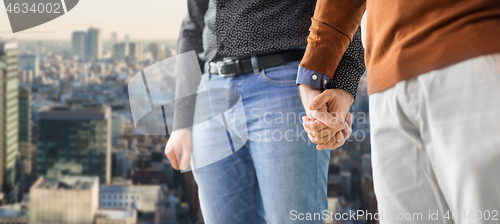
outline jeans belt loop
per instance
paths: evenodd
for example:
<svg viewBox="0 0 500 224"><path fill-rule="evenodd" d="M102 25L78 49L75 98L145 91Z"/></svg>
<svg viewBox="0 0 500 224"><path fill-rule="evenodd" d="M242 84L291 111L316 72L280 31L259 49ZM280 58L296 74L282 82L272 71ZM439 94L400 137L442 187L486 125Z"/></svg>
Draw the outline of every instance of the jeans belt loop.
<svg viewBox="0 0 500 224"><path fill-rule="evenodd" d="M260 73L258 61L257 55L253 55L252 57L251 55L251 61L254 74L256 75Z"/></svg>

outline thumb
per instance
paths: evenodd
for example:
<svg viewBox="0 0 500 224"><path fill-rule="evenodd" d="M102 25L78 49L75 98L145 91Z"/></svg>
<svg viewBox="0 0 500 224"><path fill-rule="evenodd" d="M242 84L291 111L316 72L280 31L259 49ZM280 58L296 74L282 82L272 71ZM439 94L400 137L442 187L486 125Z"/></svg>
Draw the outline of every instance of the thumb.
<svg viewBox="0 0 500 224"><path fill-rule="evenodd" d="M333 100L334 94L332 94L326 91L323 92L315 97L309 104L309 109L312 110L316 110L320 108L327 103L332 100Z"/></svg>

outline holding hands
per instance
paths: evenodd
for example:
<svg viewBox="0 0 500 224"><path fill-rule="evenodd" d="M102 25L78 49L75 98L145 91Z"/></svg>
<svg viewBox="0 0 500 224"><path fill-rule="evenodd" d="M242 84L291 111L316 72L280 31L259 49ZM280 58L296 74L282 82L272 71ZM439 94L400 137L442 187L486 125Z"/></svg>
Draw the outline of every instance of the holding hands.
<svg viewBox="0 0 500 224"><path fill-rule="evenodd" d="M302 117L304 128L311 142L318 144L317 150L334 149L342 146L352 133L352 114L348 113L350 107L354 99L353 95L342 89L329 89L322 92L308 85L299 85L301 97L307 116Z"/></svg>

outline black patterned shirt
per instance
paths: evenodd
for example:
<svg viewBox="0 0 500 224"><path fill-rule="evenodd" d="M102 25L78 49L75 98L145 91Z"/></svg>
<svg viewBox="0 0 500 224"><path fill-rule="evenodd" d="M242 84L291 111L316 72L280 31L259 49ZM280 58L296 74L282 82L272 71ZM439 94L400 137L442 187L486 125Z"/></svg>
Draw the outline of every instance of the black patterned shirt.
<svg viewBox="0 0 500 224"><path fill-rule="evenodd" d="M178 45L178 54L194 50L198 53L201 64L212 61L219 61L226 57L245 57L256 54L293 49L307 45L307 39L315 6L317 0L247 0L243 1L229 0L188 0L188 12L182 23ZM360 29L359 28L341 61L334 76L327 88L342 88L355 96L359 80L365 70L364 57L364 51L361 41Z"/></svg>

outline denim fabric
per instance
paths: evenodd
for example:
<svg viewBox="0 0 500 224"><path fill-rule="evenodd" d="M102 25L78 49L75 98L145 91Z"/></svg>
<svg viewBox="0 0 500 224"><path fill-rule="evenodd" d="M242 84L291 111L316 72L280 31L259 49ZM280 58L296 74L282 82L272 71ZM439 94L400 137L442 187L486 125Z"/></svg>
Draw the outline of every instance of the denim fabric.
<svg viewBox="0 0 500 224"><path fill-rule="evenodd" d="M302 127L301 118L305 113L300 98L296 81L299 62L290 62L283 65L265 69L258 74L251 72L243 73L230 77L221 77L217 75L204 74L199 89L224 88L231 88L236 90L241 94L248 130L248 141L231 155L214 163L193 170L194 176L199 188L199 196L204 219L207 224L268 223L276 224L295 223L325 223L318 219L314 221L300 220L292 220L291 210L297 213L319 213L327 208L327 173L330 156L330 150L318 151L308 138ZM195 141L198 136L193 136Z"/></svg>

